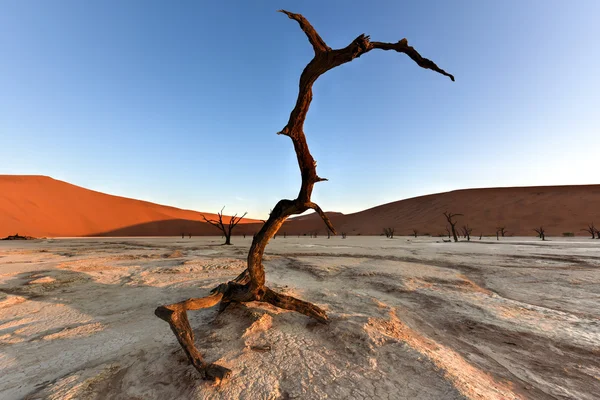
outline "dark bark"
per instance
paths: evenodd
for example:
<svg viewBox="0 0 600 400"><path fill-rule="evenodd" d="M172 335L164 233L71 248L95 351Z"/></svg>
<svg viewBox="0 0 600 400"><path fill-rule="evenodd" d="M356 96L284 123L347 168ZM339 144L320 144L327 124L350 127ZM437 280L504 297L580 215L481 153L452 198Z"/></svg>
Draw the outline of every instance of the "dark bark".
<svg viewBox="0 0 600 400"><path fill-rule="evenodd" d="M259 232L255 234L247 259L247 269L234 280L220 285L212 291L210 296L159 307L155 312L158 317L168 322L192 364L205 379L221 380L229 376L231 371L218 365L206 363L195 346L193 333L187 318L186 311L210 307L220 303L222 309L232 302L246 302L253 301L266 302L278 307L299 312L325 324L328 320L326 313L315 305L292 297L276 293L265 285L265 273L263 263L263 255L268 242L278 231L286 219L292 215L301 214L310 209L318 213L331 233L335 234L335 230L327 216L318 205L310 200L314 184L326 180L317 175L316 162L310 153L303 129L304 122L312 99L312 85L323 73L351 61L375 49L396 51L407 55L422 68L429 69L449 77L454 81L454 77L440 68L433 62L423 57L403 39L396 43L371 42L363 33L342 49L331 49L302 15L279 10L290 18L298 22L313 48L315 55L302 72L300 79L298 99L285 127L277 133L291 138L297 158L302 180L297 199L282 199L275 206Z"/></svg>
<svg viewBox="0 0 600 400"><path fill-rule="evenodd" d="M592 237L590 238L594 239L597 232L599 236L600 239L600 231L598 231L595 227L593 223L587 226L589 227L586 229L581 229L590 233Z"/></svg>
<svg viewBox="0 0 600 400"><path fill-rule="evenodd" d="M534 231L538 234L538 237L545 241L545 231L543 227L538 228L540 229L535 229L534 227Z"/></svg>
<svg viewBox="0 0 600 400"><path fill-rule="evenodd" d="M218 216L218 220L211 220L207 219L204 215L202 215L203 219L208 223L214 226L220 230L225 238L225 242L224 245L231 245L231 237L233 229L243 218L247 213L246 211L241 217L237 217L237 214L231 217L229 223L225 224L223 221L223 211L225 207L223 207L221 211L217 214Z"/></svg>
<svg viewBox="0 0 600 400"><path fill-rule="evenodd" d="M472 232L472 228L471 228L467 225L466 225L462 228L465 238L467 238L467 241L470 241L470 236Z"/></svg>
<svg viewBox="0 0 600 400"><path fill-rule="evenodd" d="M446 212L444 212L444 216L446 217L447 221L450 225L453 238L455 242L458 242L458 237L456 232L456 228L455 227L457 222L452 219L457 216L462 216L462 214L454 214Z"/></svg>

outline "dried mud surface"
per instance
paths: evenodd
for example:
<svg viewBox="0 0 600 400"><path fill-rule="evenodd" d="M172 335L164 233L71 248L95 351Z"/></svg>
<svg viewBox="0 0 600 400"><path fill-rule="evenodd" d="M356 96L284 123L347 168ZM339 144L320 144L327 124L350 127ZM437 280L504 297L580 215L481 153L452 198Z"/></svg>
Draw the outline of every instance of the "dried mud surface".
<svg viewBox="0 0 600 400"><path fill-rule="evenodd" d="M167 399L345 399L597 399L600 392L600 243L579 238L541 242L526 238L449 243L433 238L334 237L273 239L264 258L269 287L315 303L327 310L332 323L322 326L304 316L257 303L232 306L220 315L213 309L189 313L197 344L209 360L233 369L233 378L218 386L198 379L166 323L153 316L155 306L206 295L210 289L242 272L250 239L233 238L234 246L220 246L221 238L201 238L63 239L0 243L0 399Z"/></svg>

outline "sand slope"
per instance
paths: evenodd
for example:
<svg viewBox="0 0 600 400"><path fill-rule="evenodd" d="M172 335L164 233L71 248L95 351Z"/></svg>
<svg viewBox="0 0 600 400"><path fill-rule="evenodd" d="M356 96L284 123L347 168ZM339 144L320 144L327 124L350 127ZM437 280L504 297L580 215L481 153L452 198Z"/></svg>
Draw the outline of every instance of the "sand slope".
<svg viewBox="0 0 600 400"><path fill-rule="evenodd" d="M144 227L158 221L173 221L164 225L170 226L169 234L176 235L189 228L182 221L196 221L194 234L218 234L214 227L197 221L203 221L201 213L102 193L80 187L44 176L0 175L0 237L18 233L37 237L50 236L83 236L94 235L135 226ZM162 232L146 227L150 234L159 234ZM130 234L147 235L142 229ZM208 218L214 218L215 214L205 213ZM243 223L256 221L244 218Z"/></svg>
<svg viewBox="0 0 600 400"><path fill-rule="evenodd" d="M561 236L565 231L584 236L589 234L581 230L594 221L600 226L600 185L565 186L493 188L460 190L412 198L383 205L352 214L328 213L338 233L345 232L349 235L380 235L384 227L395 227L397 235L410 235L413 228L424 234L438 235L445 233L446 223L442 213L447 210L454 213L462 213L458 226L468 225L473 229L472 236L494 235L498 226L505 226L509 235L534 236L533 228L543 225L550 236ZM132 199L109 195L76 186L44 176L22 176L0 175L0 237L17 233L34 236L176 236L184 232L194 235L215 235L220 232L203 222L200 212L180 209ZM283 225L279 235L309 235L313 232L323 235L328 234L325 225L317 215L310 214L291 219ZM244 219L236 231L238 235L255 233L261 228L263 221Z"/></svg>
<svg viewBox="0 0 600 400"><path fill-rule="evenodd" d="M444 211L465 214L457 218L459 222L457 226L469 225L473 230L472 235L494 235L497 227L505 226L509 234L517 236L530 236L535 235L533 228L543 225L551 236L561 236L563 232L572 232L576 235L589 235L581 230L590 223L596 221L596 225L600 225L600 185L579 185L573 186L491 188L460 190L412 198L382 205L356 213L341 216L334 214L332 221L339 232L346 232L350 235L380 235L384 227L395 227L397 235L410 235L413 228L418 230L421 234L428 233L432 235L445 234L446 221L443 215ZM295 233L298 227L301 233L317 230L321 234L326 234L326 229L322 221L315 215L289 225L288 231Z"/></svg>

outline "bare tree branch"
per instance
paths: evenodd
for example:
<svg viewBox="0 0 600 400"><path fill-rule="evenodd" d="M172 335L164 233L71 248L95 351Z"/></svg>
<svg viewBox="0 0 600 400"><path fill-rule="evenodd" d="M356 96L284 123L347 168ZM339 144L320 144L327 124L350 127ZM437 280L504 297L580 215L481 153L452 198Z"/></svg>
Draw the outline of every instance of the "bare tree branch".
<svg viewBox="0 0 600 400"><path fill-rule="evenodd" d="M448 73L442 69L437 66L434 62L428 59L421 56L413 47L408 45L408 41L405 37L396 43L371 42L371 46L375 49L388 50L393 50L407 55L421 67L426 69L430 69L448 77L453 81L456 81L453 75Z"/></svg>
<svg viewBox="0 0 600 400"><path fill-rule="evenodd" d="M319 35L313 27L306 18L299 14L292 13L285 10L278 10L278 12L284 13L291 19L295 20L299 23L300 27L304 32L308 38L316 54L323 52L331 51L331 49Z"/></svg>
<svg viewBox="0 0 600 400"><path fill-rule="evenodd" d="M309 209L316 210L331 232L336 233L330 220L317 204L313 203L311 199L314 183L327 180L317 176L316 163L310 152L303 129L304 122L312 100L312 86L319 77L328 71L361 56L373 49L392 50L406 54L422 68L430 69L454 79L455 78L440 68L432 61L423 57L404 40L394 44L375 42L371 43L368 36L362 34L344 48L332 50L318 34L314 28L302 15L280 10L290 18L296 21L309 39L315 53L314 57L307 65L300 76L298 97L287 124L279 133L291 138L297 158L301 176L301 186L297 196L294 200L282 199L277 203L262 227L254 236L247 258L247 269L234 280L220 285L208 296L159 307L156 311L156 315L168 322L193 366L207 379L220 380L232 373L226 368L206 363L195 346L193 334L185 311L212 306L220 302L221 311L231 302L263 301L278 307L299 312L323 323L328 321L325 311L310 303L274 292L265 285L265 272L263 264L263 255L269 240L275 236L282 225L289 216L303 213ZM218 228L229 238L232 229L246 214L238 219L236 214L229 222L227 230L223 221L223 208L219 214L219 221L212 221L204 217L205 221ZM347 235L342 233L343 239Z"/></svg>
<svg viewBox="0 0 600 400"><path fill-rule="evenodd" d="M337 234L335 229L329 218L316 203L312 202L308 202L308 207L314 210L318 213L325 223L328 229L335 235Z"/></svg>

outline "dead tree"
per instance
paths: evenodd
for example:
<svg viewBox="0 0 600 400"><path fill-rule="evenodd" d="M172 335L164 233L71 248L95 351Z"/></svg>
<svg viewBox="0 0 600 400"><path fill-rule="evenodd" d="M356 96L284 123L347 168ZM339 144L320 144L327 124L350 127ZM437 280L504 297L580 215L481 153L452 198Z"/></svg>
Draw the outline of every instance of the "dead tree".
<svg viewBox="0 0 600 400"><path fill-rule="evenodd" d="M545 231L543 227L544 226L540 226L540 228L536 229L534 227L534 231L537 232L539 238L541 238L544 242L545 240Z"/></svg>
<svg viewBox="0 0 600 400"><path fill-rule="evenodd" d="M600 230L598 229L596 229L597 240L598 239L600 239Z"/></svg>
<svg viewBox="0 0 600 400"><path fill-rule="evenodd" d="M414 229L412 231L415 239L416 238L418 237L418 230Z"/></svg>
<svg viewBox="0 0 600 400"><path fill-rule="evenodd" d="M347 235L347 233L345 232L341 232L342 238L342 239L346 239Z"/></svg>
<svg viewBox="0 0 600 400"><path fill-rule="evenodd" d="M247 213L246 211L241 217L237 217L237 214L231 217L230 218L229 223L225 224L223 221L223 213L225 206L221 210L218 214L218 220L211 220L207 219L204 215L202 215L203 219L208 223L214 226L220 230L225 238L225 242L224 245L231 245L231 236L233 228L240 222Z"/></svg>
<svg viewBox="0 0 600 400"><path fill-rule="evenodd" d="M506 232L506 228L503 226L497 228L497 232L499 232L502 237L505 237Z"/></svg>
<svg viewBox="0 0 600 400"><path fill-rule="evenodd" d="M393 228L384 228L383 231L387 238L393 239L394 233L395 233L395 229Z"/></svg>
<svg viewBox="0 0 600 400"><path fill-rule="evenodd" d="M403 39L395 43L371 42L368 36L361 34L346 47L339 49L331 49L302 15L280 10L290 18L298 22L313 48L315 55L302 72L300 79L298 99L287 124L279 133L290 138L294 146L301 174L302 182L297 198L292 200L282 199L275 205L266 222L254 238L247 259L247 269L232 281L218 285L207 297L190 299L177 303L158 307L155 312L158 317L168 322L192 364L204 379L219 381L231 375L231 371L224 367L206 362L194 344L194 335L187 317L187 311L211 307L221 303L220 309L224 310L229 303L265 302L284 309L296 311L313 318L322 323L329 322L326 313L318 306L290 296L277 293L266 286L263 254L268 243L289 216L303 213L309 209L315 210L324 221L328 229L335 235L335 231L329 219L319 206L311 200L314 184L326 180L317 175L316 164L309 150L303 128L304 123L312 98L312 87L317 78L329 70L351 61L375 49L390 50L406 54L422 68L430 69L447 76L454 80L453 76L441 69L432 61L423 57Z"/></svg>
<svg viewBox="0 0 600 400"><path fill-rule="evenodd" d="M589 227L586 229L581 229L582 231L586 231L590 233L592 235L592 239L595 239L596 232L598 232L600 235L600 231L598 231L595 227L593 223L587 226Z"/></svg>
<svg viewBox="0 0 600 400"><path fill-rule="evenodd" d="M482 233L480 233L479 241L480 240L482 240Z"/></svg>
<svg viewBox="0 0 600 400"><path fill-rule="evenodd" d="M472 232L472 228L468 228L470 227L468 225L464 225L462 229L463 234L468 241L470 241L470 236Z"/></svg>
<svg viewBox="0 0 600 400"><path fill-rule="evenodd" d="M452 235L455 242L458 242L458 239L455 226L456 226L457 221L454 221L453 218L457 216L461 216L464 214L453 214L451 213L445 212L443 213L446 218L448 223L450 224L451 230ZM446 230L450 231L447 227Z"/></svg>

